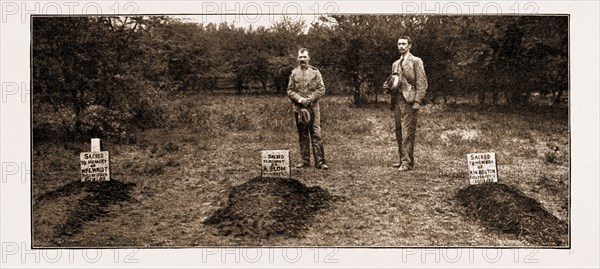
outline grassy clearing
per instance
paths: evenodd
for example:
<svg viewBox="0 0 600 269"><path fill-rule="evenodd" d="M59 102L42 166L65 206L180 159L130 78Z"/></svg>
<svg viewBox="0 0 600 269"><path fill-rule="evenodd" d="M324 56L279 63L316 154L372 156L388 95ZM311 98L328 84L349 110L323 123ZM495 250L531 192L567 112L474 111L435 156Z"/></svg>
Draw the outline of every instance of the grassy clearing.
<svg viewBox="0 0 600 269"><path fill-rule="evenodd" d="M79 179L79 152L90 150L88 145L69 142L62 143L35 141L32 156L33 245L37 247L98 246L226 246L242 245L263 246L532 246L517 236L499 232L465 216L465 209L456 198L458 191L468 186L466 153L496 151L500 181L539 201L543 207L560 219L569 221L569 126L566 112L549 108L537 109L527 108L511 109L461 105L450 106L428 105L420 112L415 149L416 170L403 174L390 167L398 158L394 132L393 115L386 106L359 109L351 107L348 97L328 96L321 102L323 133L326 157L332 169L325 171L314 169L292 170L292 176L307 186L318 186L335 196L342 197L325 210L317 212L303 236L295 237L275 236L267 238L252 238L218 235L202 223L213 213L224 206L230 189L260 175L259 151L265 149L289 149L293 166L300 158L291 106L286 97L264 96L194 95L167 101L165 105L168 115L164 128L145 131L136 135L134 144L120 144L105 140L104 149L110 151L112 178L130 187L124 202L103 204L104 215L84 220L75 234L64 234L59 231L69 221L75 221L89 205L82 206L78 201L95 201L87 196L94 194L84 189L44 198ZM35 120L39 112L33 111Z"/></svg>

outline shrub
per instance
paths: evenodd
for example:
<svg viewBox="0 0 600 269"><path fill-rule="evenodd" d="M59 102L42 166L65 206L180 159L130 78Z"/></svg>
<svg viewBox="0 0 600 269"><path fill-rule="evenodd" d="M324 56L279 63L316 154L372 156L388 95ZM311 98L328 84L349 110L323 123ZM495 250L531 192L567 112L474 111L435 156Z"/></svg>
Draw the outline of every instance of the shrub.
<svg viewBox="0 0 600 269"><path fill-rule="evenodd" d="M100 105L89 105L81 113L78 120L80 124L80 134L84 135L105 137L106 136L117 136L127 131L127 124L133 117L133 115L128 113L124 113L110 109Z"/></svg>
<svg viewBox="0 0 600 269"><path fill-rule="evenodd" d="M544 162L549 163L556 164L560 163L561 159L561 153L559 147L554 145L548 145L548 147L544 149L543 153L543 158Z"/></svg>
<svg viewBox="0 0 600 269"><path fill-rule="evenodd" d="M157 128L164 127L165 123L165 112L163 108L157 105L151 100L147 99L148 100L143 100L135 106L133 107L131 112L132 114L131 123L132 127L142 129Z"/></svg>

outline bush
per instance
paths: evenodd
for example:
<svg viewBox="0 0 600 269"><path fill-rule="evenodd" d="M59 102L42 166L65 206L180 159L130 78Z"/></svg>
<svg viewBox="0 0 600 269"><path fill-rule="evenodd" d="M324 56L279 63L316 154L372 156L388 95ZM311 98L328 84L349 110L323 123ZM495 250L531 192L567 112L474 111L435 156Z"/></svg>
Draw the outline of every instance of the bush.
<svg viewBox="0 0 600 269"><path fill-rule="evenodd" d="M39 102L37 98L33 98L32 101L32 138L34 142L42 142L56 139L65 140L69 137L69 135L73 130L75 119L74 114L71 109L60 105L52 105Z"/></svg>
<svg viewBox="0 0 600 269"><path fill-rule="evenodd" d="M563 156L558 145L552 143L548 143L545 148L543 148L541 153L543 161L550 164L559 164L562 162Z"/></svg>
<svg viewBox="0 0 600 269"><path fill-rule="evenodd" d="M147 99L140 102L140 103L133 107L132 112L133 115L131 123L132 127L141 129L158 128L165 126L165 112L163 108L155 104L151 100Z"/></svg>

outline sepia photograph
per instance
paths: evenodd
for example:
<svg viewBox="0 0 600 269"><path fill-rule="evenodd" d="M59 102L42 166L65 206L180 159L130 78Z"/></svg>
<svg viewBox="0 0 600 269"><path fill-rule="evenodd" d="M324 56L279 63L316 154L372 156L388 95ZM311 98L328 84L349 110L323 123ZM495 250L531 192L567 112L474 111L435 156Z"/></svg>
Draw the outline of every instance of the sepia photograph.
<svg viewBox="0 0 600 269"><path fill-rule="evenodd" d="M273 15L268 22L212 14L111 16L68 16L36 15L31 17L31 244L33 248L327 247L393 248L436 247L552 248L571 248L571 225L570 18L569 14L529 15L352 14L342 13L313 16Z"/></svg>

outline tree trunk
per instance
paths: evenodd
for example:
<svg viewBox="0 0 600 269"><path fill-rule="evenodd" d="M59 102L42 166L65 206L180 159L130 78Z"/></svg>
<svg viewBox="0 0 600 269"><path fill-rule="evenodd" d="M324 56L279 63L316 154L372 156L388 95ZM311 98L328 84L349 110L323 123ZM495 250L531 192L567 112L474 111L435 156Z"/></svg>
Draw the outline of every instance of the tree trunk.
<svg viewBox="0 0 600 269"><path fill-rule="evenodd" d="M263 93L267 93L267 82L265 80L261 80L261 82L263 89Z"/></svg>
<svg viewBox="0 0 600 269"><path fill-rule="evenodd" d="M75 115L75 131L72 135L71 139L75 139L81 135L83 131L82 129L81 112L82 112L84 108L83 99L83 93L84 93L83 89L79 89L75 88L77 89L71 89L71 93L72 103Z"/></svg>
<svg viewBox="0 0 600 269"><path fill-rule="evenodd" d="M275 87L275 91L278 93L282 93L283 91L282 92L281 86L278 79L277 80L277 76L276 75L273 79L273 83Z"/></svg>
<svg viewBox="0 0 600 269"><path fill-rule="evenodd" d="M354 104L357 106L361 106L362 104L361 92L360 87L360 83L356 83L354 86Z"/></svg>
<svg viewBox="0 0 600 269"><path fill-rule="evenodd" d="M499 102L498 98L498 94L499 94L497 89L495 87L492 91L492 100L494 105L497 106Z"/></svg>
<svg viewBox="0 0 600 269"><path fill-rule="evenodd" d="M357 106L361 106L362 104L362 100L361 85L362 83L357 74L354 74L353 78L352 79L354 88L353 90L353 94L354 104Z"/></svg>
<svg viewBox="0 0 600 269"><path fill-rule="evenodd" d="M478 94L478 98L479 104L484 104L485 100L485 92L482 88L481 90Z"/></svg>
<svg viewBox="0 0 600 269"><path fill-rule="evenodd" d="M243 78L242 80L241 76L237 76L236 81L236 90L237 94L241 94L243 90Z"/></svg>

